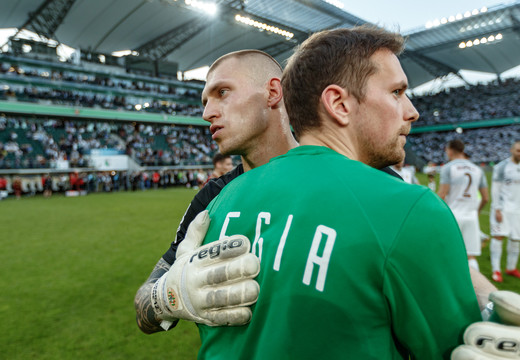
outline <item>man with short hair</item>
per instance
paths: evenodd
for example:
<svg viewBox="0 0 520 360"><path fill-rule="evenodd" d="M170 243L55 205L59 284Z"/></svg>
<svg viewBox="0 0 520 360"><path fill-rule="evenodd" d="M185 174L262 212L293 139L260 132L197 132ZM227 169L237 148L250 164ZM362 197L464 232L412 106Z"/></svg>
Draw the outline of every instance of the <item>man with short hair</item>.
<svg viewBox="0 0 520 360"><path fill-rule="evenodd" d="M199 358L223 359L236 358L260 359L273 358L338 358L369 359L448 358L451 351L461 340L464 329L471 323L480 320L479 308L471 282L463 243L455 221L447 206L426 188L407 184L372 168L381 168L401 161L404 156L404 145L412 122L418 119L418 113L405 94L407 80L396 55L403 50L403 37L380 29L363 27L320 32L307 39L290 59L282 78L286 108L300 146L242 175L226 186L208 208L211 220L205 241L224 240L231 234L245 234L252 242L252 251L260 259L261 269L257 279L261 289L251 322L247 327L217 327L199 326L202 342ZM246 65L223 59L218 66L211 67L203 97L205 107L204 117L214 129L222 123L219 110L226 108L225 98L209 95L216 78L225 77L225 70ZM231 133L215 132L221 144L232 139ZM222 94L226 97L240 96L231 89ZM442 297L442 307L436 299L440 293Z"/></svg>
<svg viewBox="0 0 520 360"><path fill-rule="evenodd" d="M210 179L214 178L218 178L229 172L233 169L233 165L231 157L231 155L224 155L220 153L216 153L214 157L213 158L213 163L214 169L212 173L208 178L206 182L207 183Z"/></svg>
<svg viewBox="0 0 520 360"><path fill-rule="evenodd" d="M217 126L212 127L213 136L221 148L227 149L227 153L237 153L241 155L245 166L240 165L231 172L217 179L212 179L194 198L184 216L172 246L158 263L147 281L138 291L135 301L139 327L145 332L150 333L172 328L179 318L209 325L240 325L248 322L252 313L244 307L255 302L258 295L250 281L257 273L255 257L246 259L240 251L236 257L233 252L248 239L236 238L231 243L227 238L199 248L210 221L204 212L195 218L224 187L244 172L244 168L253 169L268 162L273 157L283 154L297 145L291 135L286 113L283 107L280 85L281 69L274 59L262 52L247 50L226 55L215 62L209 74L205 92L206 108L205 118ZM246 136L236 136L244 116L237 116L250 107L254 108L259 127L242 127ZM256 138L266 131L272 137L268 143L257 142L255 147L247 147L247 137ZM256 249L265 240L252 238ZM490 289L479 285L486 299ZM301 210L314 207L314 203L302 205ZM386 211L381 207L382 216L380 220L384 222ZM158 296L159 289L170 290L165 292ZM351 313L357 313L358 309L352 308ZM251 82L264 76L262 81ZM357 285L347 292L356 291ZM196 281L188 281L194 275ZM240 264L235 263L236 258L240 260ZM270 130L273 125L276 131ZM247 195L243 200L249 200ZM272 199L279 202L278 198Z"/></svg>
<svg viewBox="0 0 520 360"><path fill-rule="evenodd" d="M499 282L503 281L500 264L502 252L502 240L508 236L507 253L506 274L520 279L520 273L517 268L518 261L520 250L520 141L517 141L510 147L511 157L502 161L494 167L492 181L492 197L490 221L491 233L492 238L490 245L491 264L493 273L492 277L494 281Z"/></svg>
<svg viewBox="0 0 520 360"><path fill-rule="evenodd" d="M481 243L479 219L479 214L489 199L487 181L483 171L476 165L467 159L464 151L465 145L461 140L457 139L448 142L445 150L448 158L450 161L442 167L440 175L440 186L438 194L448 205L452 211L460 228L466 248L469 266L479 271L479 267L476 257L481 255ZM482 197L479 199L479 191Z"/></svg>
<svg viewBox="0 0 520 360"><path fill-rule="evenodd" d="M255 302L258 293L251 284L250 279L256 275L255 269L224 276L218 281L212 278L210 287L204 282L204 290L194 285L184 287L186 297L205 294L208 300L198 307L191 308L191 312L178 311L173 315L167 311L157 310L153 303L154 287L162 279L173 274L176 266L184 266L179 261L178 245L194 238L188 234L188 227L226 185L246 171L264 164L274 157L285 153L298 145L292 135L287 114L284 107L280 81L282 70L279 64L269 55L257 50L245 50L228 54L214 62L212 68L219 68L219 73L209 73L203 100L205 107L204 119L210 120L212 137L217 143L222 154L241 155L242 163L231 171L216 179L211 179L195 197L186 211L177 230L176 237L170 247L158 262L147 280L139 289L135 298L136 317L139 328L146 333L153 333L173 328L179 319L208 323L215 325L241 325L249 322L251 311L243 307ZM236 260L231 255L215 264L207 264L209 269L218 272ZM230 290L228 299L240 299L232 303L228 301L219 305L213 302L212 294L221 293ZM206 221L199 221L192 225L207 227ZM169 283L176 282L180 287L181 277L174 280L169 279ZM250 289L246 295L239 287ZM195 251L199 244L189 249ZM166 302L160 298L158 302ZM200 269L194 269L201 273Z"/></svg>

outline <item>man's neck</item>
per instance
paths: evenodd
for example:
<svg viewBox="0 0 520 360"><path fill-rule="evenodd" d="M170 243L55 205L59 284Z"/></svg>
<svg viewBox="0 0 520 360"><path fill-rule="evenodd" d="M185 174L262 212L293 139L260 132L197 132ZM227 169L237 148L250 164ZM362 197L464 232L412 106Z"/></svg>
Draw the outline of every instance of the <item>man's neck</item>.
<svg viewBox="0 0 520 360"><path fill-rule="evenodd" d="M287 125L287 129L277 129L279 130L271 133L271 135L267 132L261 141L259 138L258 145L254 146L252 150L247 152L247 155L241 155L244 171L248 171L252 169L263 165L269 162L273 158L285 154L290 150L298 146L298 144L292 135L289 127Z"/></svg>
<svg viewBox="0 0 520 360"><path fill-rule="evenodd" d="M309 145L322 146L327 147L347 157L352 160L362 161L360 160L354 145L353 147L354 141L343 141L341 140L347 137L337 135L333 129L327 129L324 125L319 129L315 129L315 131L307 131L301 135L300 140L300 145Z"/></svg>
<svg viewBox="0 0 520 360"><path fill-rule="evenodd" d="M462 154L455 154L451 157L450 161L457 160L464 160L466 159L464 155Z"/></svg>
<svg viewBox="0 0 520 360"><path fill-rule="evenodd" d="M515 164L519 164L520 162L520 160L517 161L512 155L511 157L511 161Z"/></svg>

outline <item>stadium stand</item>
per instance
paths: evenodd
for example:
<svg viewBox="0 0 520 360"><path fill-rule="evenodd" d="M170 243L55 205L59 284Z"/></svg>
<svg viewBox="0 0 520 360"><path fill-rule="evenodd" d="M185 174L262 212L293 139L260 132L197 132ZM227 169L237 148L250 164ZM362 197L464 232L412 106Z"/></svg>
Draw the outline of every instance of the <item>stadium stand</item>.
<svg viewBox="0 0 520 360"><path fill-rule="evenodd" d="M31 119L20 117L9 117L1 116L0 121L0 169L41 168L55 168L58 160L68 160L71 167L89 167L88 161L83 157L95 149L113 149L118 150L130 156L141 166L204 165L209 165L217 147L212 141L208 128L167 125L141 124L117 122L103 122L45 119Z"/></svg>
<svg viewBox="0 0 520 360"><path fill-rule="evenodd" d="M120 74L116 77L108 72L114 67L107 67L105 72L82 69L70 66L62 67L50 61L34 61L20 57L0 56L0 82L5 85L0 90L0 99L42 103L48 103L71 106L96 107L107 109L164 113L173 115L202 116L202 109L200 102L200 89L182 88L175 82L149 78L138 77Z"/></svg>
<svg viewBox="0 0 520 360"><path fill-rule="evenodd" d="M482 84L471 86L453 88L449 88L434 95L418 96L411 97L414 104L421 115L420 119L414 126L432 125L450 123L454 123L520 116L520 79L511 78L500 82L496 80L487 84Z"/></svg>

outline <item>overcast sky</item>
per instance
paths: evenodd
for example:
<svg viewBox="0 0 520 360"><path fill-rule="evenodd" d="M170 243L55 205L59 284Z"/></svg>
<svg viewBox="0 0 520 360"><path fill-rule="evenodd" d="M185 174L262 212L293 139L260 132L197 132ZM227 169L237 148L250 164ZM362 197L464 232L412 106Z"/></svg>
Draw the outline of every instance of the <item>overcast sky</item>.
<svg viewBox="0 0 520 360"><path fill-rule="evenodd" d="M508 4L514 2L509 0L504 1L488 0L431 0L427 1L415 0L396 0L392 1L384 0L338 0L344 4L344 10L370 22L377 23L391 29L400 28L402 33L414 28L425 25L427 21L436 19L447 18L451 15L485 7L489 8L499 4Z"/></svg>

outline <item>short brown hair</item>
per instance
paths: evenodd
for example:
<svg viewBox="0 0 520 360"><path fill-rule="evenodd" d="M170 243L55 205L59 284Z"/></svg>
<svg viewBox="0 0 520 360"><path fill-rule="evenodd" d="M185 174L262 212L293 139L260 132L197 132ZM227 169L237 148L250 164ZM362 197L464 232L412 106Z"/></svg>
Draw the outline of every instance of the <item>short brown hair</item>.
<svg viewBox="0 0 520 360"><path fill-rule="evenodd" d="M459 153L464 153L465 146L464 142L459 139L455 139L448 142L447 147L450 149Z"/></svg>
<svg viewBox="0 0 520 360"><path fill-rule="evenodd" d="M213 165L216 166L216 164L225 160L232 157L229 155L224 155L220 153L216 153L213 158Z"/></svg>
<svg viewBox="0 0 520 360"><path fill-rule="evenodd" d="M314 34L299 46L289 60L282 77L282 84L286 108L293 128L297 137L306 130L321 126L321 121L318 114L318 107L323 89L332 84L336 84L347 90L360 102L364 99L367 79L375 72L376 68L370 58L375 52L381 49L388 49L398 56L404 49L404 39L400 34L389 32L383 29L372 26L361 26L348 29L339 29L322 31Z"/></svg>

